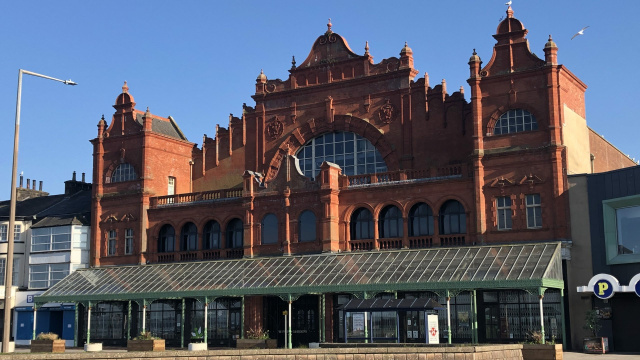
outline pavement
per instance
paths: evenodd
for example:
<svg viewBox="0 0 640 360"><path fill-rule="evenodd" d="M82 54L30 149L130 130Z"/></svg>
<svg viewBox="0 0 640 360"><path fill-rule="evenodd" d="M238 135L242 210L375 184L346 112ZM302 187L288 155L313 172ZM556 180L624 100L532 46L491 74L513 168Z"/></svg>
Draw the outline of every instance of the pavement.
<svg viewBox="0 0 640 360"><path fill-rule="evenodd" d="M631 360L640 359L640 353L625 353L603 354L587 354L580 352L563 352L563 360Z"/></svg>

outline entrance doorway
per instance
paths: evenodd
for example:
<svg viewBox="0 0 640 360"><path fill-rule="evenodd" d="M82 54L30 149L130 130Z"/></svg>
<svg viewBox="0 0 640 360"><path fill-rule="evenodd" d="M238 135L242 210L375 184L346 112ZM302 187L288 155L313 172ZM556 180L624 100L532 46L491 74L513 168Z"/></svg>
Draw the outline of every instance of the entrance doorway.
<svg viewBox="0 0 640 360"><path fill-rule="evenodd" d="M307 345L311 342L319 342L319 305L318 296L314 295L305 295L292 303L292 345L294 348L303 345ZM283 313L288 307L286 302L276 297L265 297L264 300L265 327L272 336L277 333L278 347L284 347L286 335L284 331L285 325L285 318Z"/></svg>

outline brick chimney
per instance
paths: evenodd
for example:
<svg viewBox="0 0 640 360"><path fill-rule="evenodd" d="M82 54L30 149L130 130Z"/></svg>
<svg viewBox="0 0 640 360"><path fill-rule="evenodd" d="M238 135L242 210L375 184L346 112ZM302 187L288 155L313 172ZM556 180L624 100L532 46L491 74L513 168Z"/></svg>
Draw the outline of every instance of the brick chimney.
<svg viewBox="0 0 640 360"><path fill-rule="evenodd" d="M85 182L85 173L82 173L82 180L78 181L76 178L76 172L74 171L72 175L72 180L65 181L65 195L71 195L80 191L85 190L91 190L91 184Z"/></svg>
<svg viewBox="0 0 640 360"><path fill-rule="evenodd" d="M42 191L43 183L44 182L40 181L39 188L40 189L36 189L37 182L34 178L33 182L29 179L27 179L27 185L25 189L23 186L23 182L24 178L22 174L20 176L19 185L16 189L16 200L20 201L32 198L40 197L49 195L49 193Z"/></svg>

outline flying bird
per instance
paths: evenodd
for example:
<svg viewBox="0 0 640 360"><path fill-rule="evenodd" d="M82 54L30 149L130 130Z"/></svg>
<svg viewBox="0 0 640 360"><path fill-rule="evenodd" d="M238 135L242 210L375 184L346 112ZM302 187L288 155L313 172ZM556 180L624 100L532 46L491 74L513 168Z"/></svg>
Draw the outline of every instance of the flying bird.
<svg viewBox="0 0 640 360"><path fill-rule="evenodd" d="M571 40L572 40L576 37L580 35L584 35L584 30L590 27L588 26L584 27L582 29L572 36Z"/></svg>
<svg viewBox="0 0 640 360"><path fill-rule="evenodd" d="M504 4L508 6L509 6L513 3L512 2L511 0L506 3Z"/></svg>

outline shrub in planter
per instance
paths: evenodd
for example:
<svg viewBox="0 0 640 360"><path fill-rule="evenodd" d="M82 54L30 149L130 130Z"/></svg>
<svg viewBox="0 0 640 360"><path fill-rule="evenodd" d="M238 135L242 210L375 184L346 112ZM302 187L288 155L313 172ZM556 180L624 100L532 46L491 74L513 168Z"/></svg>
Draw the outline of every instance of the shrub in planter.
<svg viewBox="0 0 640 360"><path fill-rule="evenodd" d="M149 332L141 332L140 336L128 341L127 344L127 351L165 351L165 340L154 336Z"/></svg>
<svg viewBox="0 0 640 360"><path fill-rule="evenodd" d="M585 325L582 327L586 330L590 331L593 336L588 338L583 339L583 348L584 352L589 353L605 353L609 351L608 338L606 337L598 337L598 333L602 327L596 310L588 310L585 315Z"/></svg>
<svg viewBox="0 0 640 360"><path fill-rule="evenodd" d="M191 351L202 351L207 350L207 345L204 341L204 333L201 327L200 327L196 329L194 329L191 333L191 341L188 346L188 350Z"/></svg>
<svg viewBox="0 0 640 360"><path fill-rule="evenodd" d="M59 338L58 334L52 333L41 333L37 335L36 339L31 341L31 353L40 352L63 353L65 352L65 340Z"/></svg>
<svg viewBox="0 0 640 360"><path fill-rule="evenodd" d="M244 339L236 339L236 347L244 349L259 348L272 348L267 346L273 346L274 349L277 345L277 340L275 343L275 347L269 336L269 331L265 330L260 327L256 328L253 328L246 331Z"/></svg>

